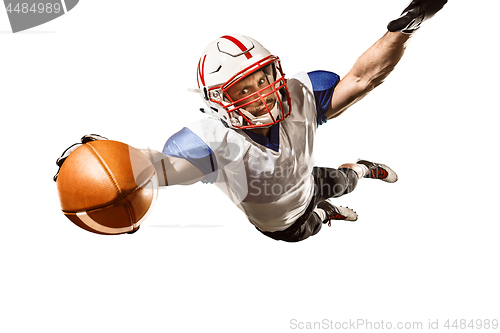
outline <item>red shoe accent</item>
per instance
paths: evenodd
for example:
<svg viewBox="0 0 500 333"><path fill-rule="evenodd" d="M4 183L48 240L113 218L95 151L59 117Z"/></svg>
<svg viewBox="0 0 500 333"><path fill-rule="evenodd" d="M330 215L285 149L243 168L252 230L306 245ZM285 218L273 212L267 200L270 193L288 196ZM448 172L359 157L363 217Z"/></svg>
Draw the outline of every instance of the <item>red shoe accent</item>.
<svg viewBox="0 0 500 333"><path fill-rule="evenodd" d="M339 220L345 220L347 217L339 213L337 213L329 217L330 219Z"/></svg>
<svg viewBox="0 0 500 333"><path fill-rule="evenodd" d="M379 167L372 170L372 178L379 179L384 179L388 177L388 172L384 169L380 167Z"/></svg>

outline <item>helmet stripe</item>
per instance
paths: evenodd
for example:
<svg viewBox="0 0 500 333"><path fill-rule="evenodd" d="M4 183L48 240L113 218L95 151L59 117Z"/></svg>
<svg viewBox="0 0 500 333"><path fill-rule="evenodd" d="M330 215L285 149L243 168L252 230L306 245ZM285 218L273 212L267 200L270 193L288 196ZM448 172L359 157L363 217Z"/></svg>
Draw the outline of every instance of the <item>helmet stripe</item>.
<svg viewBox="0 0 500 333"><path fill-rule="evenodd" d="M198 65L198 76L201 81L202 85L205 86L204 75L204 66L205 60L207 55L205 55L202 60L201 58ZM201 68L200 66L201 64ZM198 83L199 85L199 82Z"/></svg>
<svg viewBox="0 0 500 333"><path fill-rule="evenodd" d="M252 58L252 55L243 43L242 43L237 39L231 36L225 35L227 36L223 36L220 38L224 38L232 42L237 46L238 46L243 53L246 57L248 59Z"/></svg>

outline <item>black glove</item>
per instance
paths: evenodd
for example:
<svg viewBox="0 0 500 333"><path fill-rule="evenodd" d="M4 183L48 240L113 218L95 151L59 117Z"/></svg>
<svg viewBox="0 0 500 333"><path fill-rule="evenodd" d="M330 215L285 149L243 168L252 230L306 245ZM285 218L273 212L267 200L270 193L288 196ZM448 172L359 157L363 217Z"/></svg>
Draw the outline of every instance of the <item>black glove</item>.
<svg viewBox="0 0 500 333"><path fill-rule="evenodd" d="M411 33L418 29L422 22L430 18L435 15L438 11L442 9L447 2L447 0L413 0L404 10L399 18L390 22L387 27L390 32L395 32L400 31L404 33Z"/></svg>
<svg viewBox="0 0 500 333"><path fill-rule="evenodd" d="M57 178L60 168L63 164L67 157L80 146L85 143L97 140L107 140L107 138L94 134L87 134L89 135L85 135L80 139L81 143L76 143L67 148L62 154L56 161L56 164L59 168L56 174L53 178L54 181L57 181Z"/></svg>

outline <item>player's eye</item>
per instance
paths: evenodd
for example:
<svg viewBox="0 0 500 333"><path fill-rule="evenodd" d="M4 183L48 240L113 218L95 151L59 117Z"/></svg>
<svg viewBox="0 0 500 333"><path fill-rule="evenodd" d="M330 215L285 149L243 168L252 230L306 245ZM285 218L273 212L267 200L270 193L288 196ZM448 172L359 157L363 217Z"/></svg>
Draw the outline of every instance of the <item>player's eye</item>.
<svg viewBox="0 0 500 333"><path fill-rule="evenodd" d="M243 89L240 93L240 95L244 95L248 94L248 89Z"/></svg>

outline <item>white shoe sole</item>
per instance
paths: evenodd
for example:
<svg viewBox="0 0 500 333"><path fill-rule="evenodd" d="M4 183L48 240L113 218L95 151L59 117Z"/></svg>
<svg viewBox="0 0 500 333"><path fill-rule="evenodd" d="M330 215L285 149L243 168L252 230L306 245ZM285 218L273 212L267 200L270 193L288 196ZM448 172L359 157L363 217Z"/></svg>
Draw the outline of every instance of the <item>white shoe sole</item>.
<svg viewBox="0 0 500 333"><path fill-rule="evenodd" d="M358 216L356 212L349 208L348 207L336 206L339 211L340 214L346 217L344 220L349 221L356 221L358 218Z"/></svg>

